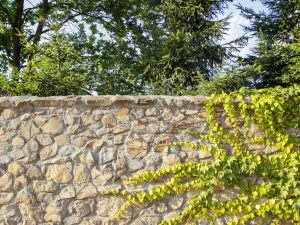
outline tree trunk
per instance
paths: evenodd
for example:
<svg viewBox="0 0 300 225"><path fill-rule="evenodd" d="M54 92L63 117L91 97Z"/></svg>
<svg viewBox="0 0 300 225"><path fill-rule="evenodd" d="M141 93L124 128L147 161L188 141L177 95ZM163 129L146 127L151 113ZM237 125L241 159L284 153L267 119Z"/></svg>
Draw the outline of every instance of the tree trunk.
<svg viewBox="0 0 300 225"><path fill-rule="evenodd" d="M19 78L18 73L20 72L21 66L21 51L23 47L21 41L20 35L22 34L23 19L24 5L24 0L16 0L15 2L16 6L16 10L15 12L14 19L12 27L12 43L13 47L12 54L12 58L13 74L14 81L18 81Z"/></svg>

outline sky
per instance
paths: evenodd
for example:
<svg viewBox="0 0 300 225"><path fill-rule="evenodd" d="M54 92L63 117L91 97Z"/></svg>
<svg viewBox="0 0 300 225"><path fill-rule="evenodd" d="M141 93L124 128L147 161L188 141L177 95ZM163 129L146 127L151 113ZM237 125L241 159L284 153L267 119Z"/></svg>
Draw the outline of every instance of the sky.
<svg viewBox="0 0 300 225"><path fill-rule="evenodd" d="M248 20L241 16L239 10L237 10L235 5L240 4L243 6L248 6L246 7L252 8L256 11L261 11L266 10L262 4L257 0L258 1L244 0L234 0L234 2L229 4L229 6L227 10L226 8L224 15L222 15L223 17L228 15L231 14L231 19L229 20L230 24L229 29L225 38L223 42L224 43L230 42L231 41L242 36L245 33L242 26L246 26L249 25L249 20ZM256 38L252 38L248 40L248 45L241 49L239 53L240 56L244 56L250 53L252 48L255 46Z"/></svg>
<svg viewBox="0 0 300 225"><path fill-rule="evenodd" d="M239 10L237 10L235 5L239 4L252 8L256 11L261 11L266 10L259 0L234 0L233 3L229 3L229 7L225 10L224 15L220 15L221 18L227 16L231 13L231 19L229 20L230 24L229 29L227 34L222 42L222 43L226 43L231 41L237 38L242 36L244 33L243 27L241 26L249 25L249 21L240 15L240 14ZM248 45L241 49L239 53L240 56L244 56L250 53L252 48L256 45L255 44L256 39L252 38L248 40ZM25 0L25 7L29 7L36 4L41 2L41 0Z"/></svg>

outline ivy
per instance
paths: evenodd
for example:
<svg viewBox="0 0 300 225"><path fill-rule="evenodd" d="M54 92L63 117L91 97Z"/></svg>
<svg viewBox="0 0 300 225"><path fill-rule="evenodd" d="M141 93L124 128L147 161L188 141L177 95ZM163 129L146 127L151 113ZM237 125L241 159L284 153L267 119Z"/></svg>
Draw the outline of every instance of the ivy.
<svg viewBox="0 0 300 225"><path fill-rule="evenodd" d="M210 147L198 143L184 142L178 142L171 144L182 147L184 146L210 152L213 156L214 160L210 162L204 162L179 164L156 171L141 173L127 179L128 185L137 185L157 181L165 177L166 182L155 186L150 190L137 191L131 192L110 190L104 193L123 196L128 200L113 219L117 219L131 206L157 201L173 195L181 195L191 190L197 191L197 195L190 198L186 207L178 217L161 221L159 225L192 224L204 220L214 224L215 219L224 216L230 216L234 218L227 224L244 224L249 221L256 219L256 224L300 224L300 142L295 135L291 135L291 129L300 129L300 87L295 85L294 87L265 89L257 91L244 89L228 94L213 95L206 103L207 119L209 129L204 135L193 132L187 132L187 134L211 143ZM237 197L224 202L216 201L214 197L218 190L224 190L231 188L239 191ZM250 148L254 144L268 147L257 153ZM216 109L221 107L225 110L222 116ZM230 146L232 151L228 151L225 145ZM255 182L251 181L250 177L255 178Z"/></svg>

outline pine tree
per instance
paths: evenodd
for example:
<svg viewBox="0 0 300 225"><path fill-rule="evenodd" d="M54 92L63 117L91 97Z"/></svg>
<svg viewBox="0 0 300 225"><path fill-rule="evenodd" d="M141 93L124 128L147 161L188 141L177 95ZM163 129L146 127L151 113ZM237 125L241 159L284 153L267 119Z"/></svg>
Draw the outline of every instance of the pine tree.
<svg viewBox="0 0 300 225"><path fill-rule="evenodd" d="M222 19L218 19L219 14L227 7L227 1L223 1L184 0L168 0L163 2L158 6L164 16L163 19L164 22L163 27L165 32L160 51L160 57L150 65L146 74L151 78L153 88L157 93L174 94L182 94L197 89L200 82L212 80L219 70L232 55L238 42L227 45L221 45L220 42L226 32L229 17Z"/></svg>
<svg viewBox="0 0 300 225"><path fill-rule="evenodd" d="M297 64L299 66L299 60L300 50L299 46L300 42L300 0L262 0L262 2L269 12L261 12L257 13L250 9L245 7L239 6L243 15L251 21L251 26L245 28L247 31L258 38L258 45L254 50L254 54L247 57L241 62L243 67L242 72L245 73L252 85L257 88L271 87L279 85L284 86L288 86L300 82L300 70L297 70Z"/></svg>

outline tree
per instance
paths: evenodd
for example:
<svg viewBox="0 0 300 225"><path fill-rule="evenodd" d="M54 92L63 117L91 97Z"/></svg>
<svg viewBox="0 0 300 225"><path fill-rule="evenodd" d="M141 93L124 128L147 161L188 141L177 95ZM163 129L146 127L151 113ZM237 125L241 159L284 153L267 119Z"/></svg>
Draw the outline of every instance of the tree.
<svg viewBox="0 0 300 225"><path fill-rule="evenodd" d="M243 70L251 80L252 79L253 86L257 88L271 87L279 85L284 86L289 86L295 83L299 83L300 79L293 79L300 76L300 72L295 70L295 66L299 61L300 48L298 48L300 39L300 5L298 0L262 0L262 3L268 8L268 13L264 12L255 13L253 10L245 7L239 6L243 15L251 21L251 26L246 27L246 31L258 37L258 45L254 50L254 54L242 60L242 65L246 68Z"/></svg>
<svg viewBox="0 0 300 225"><path fill-rule="evenodd" d="M43 48L48 40L54 33L55 23L59 21L65 42L69 42L77 52L83 56L82 61L88 70L85 80L92 80L94 84L93 88L100 94L145 94L149 93L182 94L196 89L199 84L204 81L211 81L225 62L231 58L238 42L233 42L222 46L219 42L225 33L228 19L216 19L230 0L206 1L199 0L195 1L191 0L185 1L180 0L152 1L135 0L117 1L81 1L75 0L69 1L45 0L31 7L24 7L24 0L7 1L0 2L0 10L7 15L0 18L3 29L0 50L2 58L1 65L2 72L14 86L24 81L25 73L29 78L36 70L31 69L32 61L37 58L41 61L42 53L46 53ZM65 24L71 24L76 27L76 31L63 30ZM82 86L81 90L91 90L91 85L87 87ZM37 27L33 31L32 27Z"/></svg>
<svg viewBox="0 0 300 225"><path fill-rule="evenodd" d="M242 44L243 38L222 46L220 42L226 32L229 17L222 19L218 19L219 14L227 7L227 1L195 1L189 0L185 1L177 0L170 0L164 1L158 6L158 10L163 13L163 20L164 38L160 46L161 53L157 59L148 66L147 76L151 78L151 86L157 93L172 94L180 94L197 89L198 85L204 81L211 81L223 66L233 55L232 53L237 50L236 46Z"/></svg>
<svg viewBox="0 0 300 225"><path fill-rule="evenodd" d="M300 60L300 7L299 0L261 0L262 4L267 8L267 12L255 12L253 9L237 5L244 17L250 20L250 26L244 27L249 36L253 36L258 39L257 44L252 53L245 57L240 59L233 69L225 76L218 77L211 82L200 86L201 91L206 90L206 93L217 92L223 91L228 92L236 90L242 87L261 89L267 87L281 86L285 87L300 83L300 72L299 68Z"/></svg>
<svg viewBox="0 0 300 225"><path fill-rule="evenodd" d="M95 27L96 22L107 30L118 30L117 24L121 26L122 16L128 12L128 8L133 4L128 1L119 1L115 2L107 1L98 1L94 0L86 1L69 0L71 1L46 0L31 6L25 7L26 0L16 0L12 1L6 0L0 2L0 23L1 27L0 38L0 72L3 74L1 80L4 86L16 87L20 84L24 85L25 77L35 76L35 72L31 67L32 64L39 65L31 61L38 58L42 62L42 53L47 53L44 48L48 38L54 35L56 23L59 22L61 30L66 23L76 27L82 23L91 25L91 27ZM64 45L68 40L75 48L74 39L69 40L70 36L64 30ZM47 48L53 47L51 39ZM87 62L87 58L83 58L82 65ZM77 53L86 51L83 48ZM43 39L43 46L39 46ZM45 54L45 61L49 60ZM69 76L73 76L73 73L69 73ZM86 86L81 89L88 89Z"/></svg>

